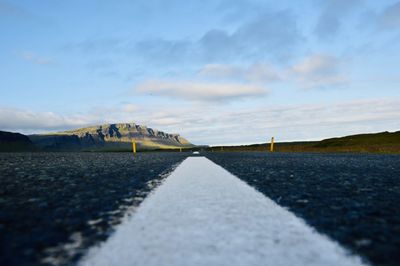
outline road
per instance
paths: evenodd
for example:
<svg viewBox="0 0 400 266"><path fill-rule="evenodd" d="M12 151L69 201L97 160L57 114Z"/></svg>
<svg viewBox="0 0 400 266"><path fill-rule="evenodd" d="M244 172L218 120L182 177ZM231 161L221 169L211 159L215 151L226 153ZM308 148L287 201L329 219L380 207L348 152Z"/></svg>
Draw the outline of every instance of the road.
<svg viewBox="0 0 400 266"><path fill-rule="evenodd" d="M205 263L221 265L225 263L256 265L262 261L264 266L268 262L285 265L294 261L309 265L332 265L335 260L344 265L357 265L369 262L373 265L396 266L400 260L400 155L282 153L248 152L241 153L216 152L202 154L215 163L196 157L187 161L168 177L174 167L188 157L189 153L153 153L132 155L125 153L0 153L0 265L73 265L89 250L94 255L97 244L104 242L106 247L125 230L133 230L134 234L124 234L126 243L120 246L132 247L129 252L137 255L136 259L155 265L161 258L177 265L183 264L182 253L194 265ZM137 225L125 226L129 220L137 221ZM318 250L311 242L327 247ZM147 229L139 233L138 224ZM164 241L151 242L145 242L151 238ZM133 255L124 250L126 258ZM355 255L349 258L345 251Z"/></svg>
<svg viewBox="0 0 400 266"><path fill-rule="evenodd" d="M78 266L97 266L118 265L122 266L145 265L151 266L164 265L184 266L189 265L199 266L214 265L228 266L257 265L293 265L354 266L365 265L359 257L350 255L335 242L316 232L301 220L219 166L204 157L189 157L173 172L159 188L145 200L130 219L118 227L115 233L102 246L92 248Z"/></svg>
<svg viewBox="0 0 400 266"><path fill-rule="evenodd" d="M126 212L138 206L146 196L173 168L177 164L188 156L184 153L141 153L134 156L129 153L74 153L0 153L0 265L14 266L29 265L61 265L70 264L77 260L86 248L108 238L114 227L119 223Z"/></svg>
<svg viewBox="0 0 400 266"><path fill-rule="evenodd" d="M355 253L365 257L376 265L398 266L400 259L400 155L360 154L296 153L269 153L265 152L219 153L207 153L207 157L282 206L287 208L297 216L303 219L319 232L327 235Z"/></svg>

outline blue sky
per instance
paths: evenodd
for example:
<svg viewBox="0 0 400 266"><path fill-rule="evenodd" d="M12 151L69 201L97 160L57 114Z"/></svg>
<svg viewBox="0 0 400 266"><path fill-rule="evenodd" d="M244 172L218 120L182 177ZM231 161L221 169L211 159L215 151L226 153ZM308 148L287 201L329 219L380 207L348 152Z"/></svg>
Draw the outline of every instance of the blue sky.
<svg viewBox="0 0 400 266"><path fill-rule="evenodd" d="M278 141L299 140L311 140L357 133L400 130L400 1L331 0L278 1L187 1L138 0L134 1L44 1L0 0L0 129L26 133L56 131L103 123L133 122L173 133L177 132L197 144L231 144L263 142L274 135Z"/></svg>

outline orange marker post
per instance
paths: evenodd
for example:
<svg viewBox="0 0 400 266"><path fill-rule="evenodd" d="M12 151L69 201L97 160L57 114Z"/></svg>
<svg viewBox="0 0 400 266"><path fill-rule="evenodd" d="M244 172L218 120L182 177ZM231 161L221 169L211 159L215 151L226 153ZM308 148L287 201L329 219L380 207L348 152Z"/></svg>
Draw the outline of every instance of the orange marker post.
<svg viewBox="0 0 400 266"><path fill-rule="evenodd" d="M272 137L271 140L270 148L270 152L273 152L274 150L274 137Z"/></svg>
<svg viewBox="0 0 400 266"><path fill-rule="evenodd" d="M132 141L132 146L133 154L137 153L136 152L136 142Z"/></svg>

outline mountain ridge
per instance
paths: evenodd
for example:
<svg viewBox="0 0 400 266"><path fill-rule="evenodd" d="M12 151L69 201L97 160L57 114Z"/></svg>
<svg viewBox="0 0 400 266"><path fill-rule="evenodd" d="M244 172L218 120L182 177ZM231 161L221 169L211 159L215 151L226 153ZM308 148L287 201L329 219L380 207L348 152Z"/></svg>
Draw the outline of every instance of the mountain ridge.
<svg viewBox="0 0 400 266"><path fill-rule="evenodd" d="M21 151L35 151L36 149L34 145L29 138L25 135L18 133L4 131L0 131L0 151L8 152Z"/></svg>
<svg viewBox="0 0 400 266"><path fill-rule="evenodd" d="M98 125L59 132L42 134L34 134L28 136L32 142L43 150L73 150L96 151L111 150L119 151L132 149L132 141L136 142L139 149L164 149L192 147L195 146L178 134L171 134L145 126L132 123L112 123L108 124Z"/></svg>
<svg viewBox="0 0 400 266"><path fill-rule="evenodd" d="M0 151L4 152L21 151L132 151L132 141L136 141L138 150L154 150L188 148L204 149L210 151L268 151L270 145L267 143L243 145L203 147L194 145L178 134L170 134L140 125L133 123L117 123L115 124L108 124L52 133L30 135L26 136L22 134L3 131L0 131ZM359 134L325 139L317 141L275 142L275 151L282 152L352 152L391 153L400 153L400 131L390 132L384 132Z"/></svg>

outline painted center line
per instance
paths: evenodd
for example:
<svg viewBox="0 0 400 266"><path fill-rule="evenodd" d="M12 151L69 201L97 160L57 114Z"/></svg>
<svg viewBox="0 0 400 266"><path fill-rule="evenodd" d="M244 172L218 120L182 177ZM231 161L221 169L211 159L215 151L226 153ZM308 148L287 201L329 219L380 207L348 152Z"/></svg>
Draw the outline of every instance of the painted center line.
<svg viewBox="0 0 400 266"><path fill-rule="evenodd" d="M176 266L199 265L225 265L229 266L258 265L288 266L297 265L342 265L365 265L359 257L351 255L336 243L315 231L294 215L211 161L203 157L189 157L170 175L160 187L142 203L135 214L117 228L115 233L99 247L92 248L80 262L80 266L94 265L99 266L117 265L121 266L136 265L172 265Z"/></svg>

